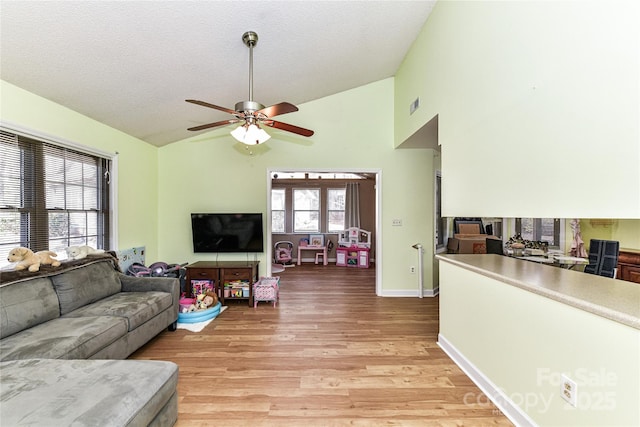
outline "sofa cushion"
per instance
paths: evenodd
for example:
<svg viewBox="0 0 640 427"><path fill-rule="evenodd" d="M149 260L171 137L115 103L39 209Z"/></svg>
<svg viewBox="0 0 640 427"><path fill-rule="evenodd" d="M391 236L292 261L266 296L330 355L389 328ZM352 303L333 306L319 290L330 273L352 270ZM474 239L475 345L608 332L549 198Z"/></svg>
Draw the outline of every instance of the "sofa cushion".
<svg viewBox="0 0 640 427"><path fill-rule="evenodd" d="M150 292L121 292L75 310L65 315L64 317L110 316L116 316L126 318L128 322L128 330L130 331L135 329L168 308L172 305L172 295L164 292Z"/></svg>
<svg viewBox="0 0 640 427"><path fill-rule="evenodd" d="M37 358L60 359L85 359L127 334L127 325L126 318L103 316L101 317L77 318L57 318L17 333L0 341L0 360L8 360Z"/></svg>
<svg viewBox="0 0 640 427"><path fill-rule="evenodd" d="M107 260L88 265L57 275L51 277L55 289L57 293L60 304L60 314L63 315L85 305L89 304L121 291L121 285L118 273L114 268L111 262Z"/></svg>
<svg viewBox="0 0 640 427"><path fill-rule="evenodd" d="M178 367L174 363L161 361L115 360L75 360L71 361L49 360L24 360L0 363L0 426L30 425L40 426L146 426L154 422L158 414L162 414L166 425L173 425L177 417L175 393L178 377Z"/></svg>
<svg viewBox="0 0 640 427"><path fill-rule="evenodd" d="M59 316L59 305L57 295L49 278L37 278L26 282L19 282L2 285L0 289L0 338L4 338L57 317Z"/></svg>

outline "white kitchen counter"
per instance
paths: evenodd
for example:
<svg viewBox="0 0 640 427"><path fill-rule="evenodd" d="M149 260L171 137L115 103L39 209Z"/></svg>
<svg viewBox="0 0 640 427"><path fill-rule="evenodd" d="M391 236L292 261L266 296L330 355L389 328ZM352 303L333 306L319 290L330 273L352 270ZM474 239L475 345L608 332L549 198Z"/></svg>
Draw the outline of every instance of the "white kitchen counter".
<svg viewBox="0 0 640 427"><path fill-rule="evenodd" d="M437 259L517 287L623 324L640 330L640 284L593 275L499 255L442 254L436 256Z"/></svg>

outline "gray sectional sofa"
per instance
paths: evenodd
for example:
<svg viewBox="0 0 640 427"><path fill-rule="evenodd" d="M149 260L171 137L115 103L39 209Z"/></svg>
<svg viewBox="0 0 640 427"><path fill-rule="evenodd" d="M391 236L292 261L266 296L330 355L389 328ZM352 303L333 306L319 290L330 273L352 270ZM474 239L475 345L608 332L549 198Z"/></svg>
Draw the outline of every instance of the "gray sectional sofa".
<svg viewBox="0 0 640 427"><path fill-rule="evenodd" d="M171 362L123 360L166 328L174 329L178 313L180 285L175 278L142 278L127 276L120 272L115 258L108 255L95 255L82 260L70 261L57 268L47 266L37 273L17 272L1 272L0 277L0 425L173 425L177 418L177 366Z"/></svg>

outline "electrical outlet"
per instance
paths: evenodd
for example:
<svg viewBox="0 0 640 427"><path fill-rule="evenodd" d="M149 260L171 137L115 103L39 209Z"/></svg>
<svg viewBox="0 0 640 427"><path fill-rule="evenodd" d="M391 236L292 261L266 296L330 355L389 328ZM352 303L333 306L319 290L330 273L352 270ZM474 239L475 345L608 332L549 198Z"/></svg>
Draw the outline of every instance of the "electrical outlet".
<svg viewBox="0 0 640 427"><path fill-rule="evenodd" d="M562 378L561 385L561 394L562 398L574 407L577 407L577 384L572 380L568 377L562 373L561 378Z"/></svg>
<svg viewBox="0 0 640 427"><path fill-rule="evenodd" d="M400 219L393 219L392 222L392 226L402 226L402 220Z"/></svg>
<svg viewBox="0 0 640 427"><path fill-rule="evenodd" d="M411 274L415 274L416 271L415 266L411 266L410 265L409 270Z"/></svg>

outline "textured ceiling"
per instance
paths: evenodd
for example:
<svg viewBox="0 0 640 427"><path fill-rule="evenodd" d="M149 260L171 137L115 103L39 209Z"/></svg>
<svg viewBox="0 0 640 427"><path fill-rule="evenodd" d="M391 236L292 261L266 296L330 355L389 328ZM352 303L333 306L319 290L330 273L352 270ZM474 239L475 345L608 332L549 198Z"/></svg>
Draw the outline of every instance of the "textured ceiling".
<svg viewBox="0 0 640 427"><path fill-rule="evenodd" d="M266 105L287 101L296 105L356 87L394 75L436 1L90 1L2 1L0 5L0 77L6 81L157 146L161 146L193 135L187 127L230 118L228 114L186 103L185 99L199 99L233 109L236 102L248 100L248 48L242 43L241 36L247 30L257 31L260 39L254 51L254 100ZM295 124L295 115L289 115L285 121Z"/></svg>

